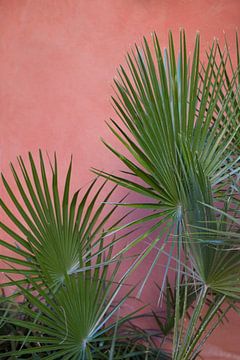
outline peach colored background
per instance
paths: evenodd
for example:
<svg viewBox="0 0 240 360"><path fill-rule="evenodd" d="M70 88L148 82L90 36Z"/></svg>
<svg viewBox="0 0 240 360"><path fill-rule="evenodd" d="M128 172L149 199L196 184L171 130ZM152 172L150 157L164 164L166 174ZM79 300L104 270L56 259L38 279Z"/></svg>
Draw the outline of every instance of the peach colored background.
<svg viewBox="0 0 240 360"><path fill-rule="evenodd" d="M196 30L200 30L203 49L209 44L214 36L223 39L223 29L227 34L230 45L233 45L235 29L240 22L240 0L0 0L0 107L1 169L5 174L9 174L8 164L20 154L25 155L29 149L35 153L39 147L51 154L56 150L64 168L73 153L75 172L74 182L76 186L87 183L92 176L87 170L92 166L114 172L120 169L121 165L104 147L99 140L100 135L114 143L104 121L114 114L110 104L112 80L120 63L124 63L124 55L135 42L140 42L142 35L148 35L155 29L164 47L167 43L167 30L172 29L176 38L180 27L186 28L189 47L192 47ZM219 329L207 343L204 359L240 359L240 320L231 315L231 324Z"/></svg>

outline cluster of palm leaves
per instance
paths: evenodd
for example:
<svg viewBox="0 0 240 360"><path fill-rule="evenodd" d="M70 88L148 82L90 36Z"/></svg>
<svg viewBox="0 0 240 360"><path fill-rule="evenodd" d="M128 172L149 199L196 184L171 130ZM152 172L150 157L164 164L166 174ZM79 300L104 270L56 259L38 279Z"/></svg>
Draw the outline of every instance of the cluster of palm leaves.
<svg viewBox="0 0 240 360"><path fill-rule="evenodd" d="M116 279L121 262L120 259L112 260L113 246L122 238L114 236L106 243L105 238L113 226L117 226L122 219L118 219L114 224L107 225L108 220L116 209L115 207L104 213L105 204L115 189L110 191L100 204L96 204L105 183L100 186L91 199L89 198L97 180L92 182L78 203L79 190L70 197L70 186L72 166L71 162L66 176L63 195L61 200L58 182L58 168L56 155L52 167L52 184L47 180L46 167L41 151L39 157L39 170L31 154L29 154L30 171L28 171L22 158L18 158L19 165L23 182L12 164L11 169L22 201L18 200L6 179L2 176L3 184L18 213L9 209L5 202L1 200L2 208L12 222L14 228L2 223L1 227L17 244L13 244L1 239L1 245L10 251L11 255L1 255L1 259L9 264L8 268L1 269L6 275L8 280L0 286L4 287L15 285L17 291L10 297L15 298L20 294L27 300L21 306L21 313L25 315L23 319L10 317L7 321L28 330L27 335L15 335L14 340L19 342L31 344L41 343L41 346L21 347L14 352L0 354L0 359L9 356L46 353L45 359L60 358L103 358L101 346L102 338L106 341L113 328L120 326L129 316L118 319L121 306L132 292L132 288L123 295L118 296L131 269L131 266L120 278ZM19 279L14 278L17 273Z"/></svg>
<svg viewBox="0 0 240 360"><path fill-rule="evenodd" d="M115 80L117 91L113 103L122 125L112 119L109 125L112 132L132 155L131 159L105 143L108 148L128 167L127 176L118 176L103 172L103 176L150 199L150 201L130 205L154 210L151 219L155 216L156 222L147 231L147 236L154 231L165 224L165 241L162 246L158 246L156 262L164 251L166 243L170 243L169 259L174 259L178 276L177 285L174 337L173 344L173 359L191 359L197 356L200 347L209 334L206 329L225 300L236 302L240 297L239 208L239 164L240 160L239 143L240 139L239 52L237 38L237 65L235 69L227 45L222 52L216 39L206 54L206 63L200 62L200 38L197 34L192 62L188 60L185 33L181 31L178 61L176 59L172 34L169 34L169 48L162 53L157 36L153 35L153 52L145 38L143 46L127 56L127 70L121 67L119 71L119 80ZM194 312L186 329L184 318L180 311L180 288L184 285L187 299L189 283L194 284L196 296ZM213 302L199 325L199 318L210 293L213 298ZM149 243L149 250L162 241L162 236L155 236ZM180 283L181 274L184 274L185 285ZM169 269L170 260L166 268L166 275ZM142 235L134 242L142 241ZM142 221L146 221L151 218L146 216Z"/></svg>
<svg viewBox="0 0 240 360"><path fill-rule="evenodd" d="M121 66L115 81L116 94L112 101L119 121L111 119L109 127L125 149L122 153L103 140L104 144L120 159L124 166L121 176L97 170L92 171L116 185L100 202L105 182L93 193L99 180L94 180L79 201L79 190L71 196L70 186L72 162L68 169L62 197L59 190L57 161L55 156L50 185L41 151L38 165L29 153L29 166L19 157L20 176L11 163L11 168L19 197L3 176L3 185L16 210L1 199L1 207L10 221L0 224L5 233L16 243L1 239L0 245L9 252L0 259L9 265L2 269L7 279L2 287L15 286L16 291L10 299L23 295L25 300L21 306L21 312L26 318L9 317L8 322L26 330L23 334L0 337L6 342L9 338L21 344L19 348L0 357L37 355L47 359L164 359L170 357L162 349L163 341L152 341L153 335L171 336L172 360L195 359L213 330L221 323L231 308L239 314L240 286L240 222L239 218L240 198L240 66L238 40L236 35L237 60L232 57L226 41L223 50L216 39L206 51L204 63L200 59L200 37L197 33L192 60L188 58L185 32L180 32L179 53L176 57L173 37L170 32L168 49L162 51L155 33L150 44L145 38L142 47L137 46L126 56L127 68ZM125 284L130 275L146 258L153 249L156 255L137 293L140 297L146 283L151 276L154 265L158 264L164 255L168 258L160 287L159 303L165 301L167 318L164 322L155 311L153 317L158 329L152 332L141 331L134 325L129 332L129 322L138 316L137 311L121 316L121 307L135 291L135 286L128 289ZM127 203L124 198L117 203L111 202L111 196L117 185L140 195L138 203ZM127 213L113 223L112 216L120 206L145 209L147 214L129 222ZM131 264L124 273L121 266L130 251L143 241L147 246L144 251L130 258ZM134 225L148 224L148 229L134 237ZM174 290L170 290L169 272L176 272ZM120 248L127 235L130 239L127 246Z"/></svg>

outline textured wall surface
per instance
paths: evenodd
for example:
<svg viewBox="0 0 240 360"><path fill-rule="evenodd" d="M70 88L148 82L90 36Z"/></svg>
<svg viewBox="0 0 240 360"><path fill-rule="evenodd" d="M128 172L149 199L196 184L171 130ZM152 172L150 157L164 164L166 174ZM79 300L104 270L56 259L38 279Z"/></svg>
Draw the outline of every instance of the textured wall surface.
<svg viewBox="0 0 240 360"><path fill-rule="evenodd" d="M56 150L64 167L73 153L76 174L74 180L76 186L87 183L92 176L87 170L92 166L114 172L120 169L120 163L104 148L99 139L100 135L109 141L111 137L104 122L113 114L110 102L112 80L120 63L124 63L124 55L135 42L140 42L143 35L149 36L152 31L156 31L163 46L167 43L167 30L172 29L177 39L180 26L186 28L189 47L192 47L196 31L200 30L203 49L208 46L214 36L223 41L223 30L226 32L231 46L234 42L235 29L240 24L240 0L0 0L0 110L1 170L9 174L8 164L20 154L25 155L29 149L35 153L39 147L51 154ZM203 356L207 359L240 359L240 321L231 315L229 324L219 329L208 342Z"/></svg>

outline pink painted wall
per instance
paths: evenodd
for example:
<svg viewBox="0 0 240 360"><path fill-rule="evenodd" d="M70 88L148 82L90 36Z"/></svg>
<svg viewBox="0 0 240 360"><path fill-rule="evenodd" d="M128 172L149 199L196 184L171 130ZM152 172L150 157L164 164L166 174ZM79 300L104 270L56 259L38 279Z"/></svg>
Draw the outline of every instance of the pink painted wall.
<svg viewBox="0 0 240 360"><path fill-rule="evenodd" d="M74 183L76 187L89 181L92 176L87 170L92 166L116 172L122 165L106 150L99 140L100 135L114 143L104 122L113 114L110 103L112 80L116 73L116 68L120 63L124 63L124 55L135 42L140 42L142 35L148 35L155 29L163 46L167 43L167 30L172 29L177 38L179 27L185 27L187 34L189 47L193 45L196 30L200 30L203 47L208 45L214 36L223 39L223 29L227 34L230 45L233 45L235 30L240 22L240 0L78 0L0 0L0 108L1 170L9 175L8 164L20 154L26 155L27 150L36 152L39 147L51 154L56 150L65 167L72 153L74 157L75 171ZM216 333L209 341L205 351L206 359L240 359L240 345L239 341L240 321L232 316L230 325L220 329ZM225 352L220 356L219 349Z"/></svg>

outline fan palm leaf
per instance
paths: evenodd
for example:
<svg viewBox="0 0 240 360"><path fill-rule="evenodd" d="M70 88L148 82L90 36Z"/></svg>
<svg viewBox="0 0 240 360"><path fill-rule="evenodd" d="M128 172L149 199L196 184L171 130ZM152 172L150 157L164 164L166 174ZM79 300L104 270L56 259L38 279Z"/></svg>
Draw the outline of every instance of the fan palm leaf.
<svg viewBox="0 0 240 360"><path fill-rule="evenodd" d="M217 73L213 69L213 65L216 61L218 42L213 42L203 79L200 75L199 45L200 39L197 34L192 64L190 67L188 60L185 35L183 30L180 35L180 53L178 61L176 61L172 34L169 35L169 48L163 57L156 34L152 37L155 51L155 62L152 56L148 42L144 38L144 44L141 49L136 46L136 53L128 54L127 60L129 76L122 66L119 71L119 80L115 80L117 92L116 96L113 100L116 111L124 126L120 126L116 121L111 120L110 128L136 160L134 162L105 143L108 148L128 167L132 174L142 179L146 186L140 185L132 181L102 172L101 175L107 177L119 184L151 198L159 202L159 209L177 209L182 202L181 178L177 177L180 171L181 143L185 143L193 155L193 161L198 160L211 184L216 185L219 181L220 177L219 173L226 174L230 168L224 161L231 151L228 145L235 139L239 140L239 124L235 123L239 115L236 110L226 116L225 112L234 101L237 95L233 96L233 92L229 91L223 102L222 93L226 63L221 58ZM222 105L215 119L213 115L217 110L220 100ZM231 132L226 130L230 128Z"/></svg>
<svg viewBox="0 0 240 360"><path fill-rule="evenodd" d="M204 203L196 203L195 208L206 209L205 214L200 216L200 220L195 216L188 217L189 222L188 227L185 232L185 236L190 237L184 242L185 255L184 263L193 268L200 283L195 288L195 306L189 321L184 320L185 316L175 326L173 358L177 360L184 359L195 359L205 342L230 309L238 310L235 303L240 301L240 259L239 196L238 187L234 179L230 194L226 191L224 203L221 208ZM193 273L184 272L185 283L184 287L187 295L188 289L188 281L193 278ZM206 301L207 297L213 298L207 311L206 310ZM182 289L177 283L177 289L178 295ZM187 312L187 298L186 296L184 308ZM226 303L220 312L219 312L224 302Z"/></svg>
<svg viewBox="0 0 240 360"><path fill-rule="evenodd" d="M30 287L26 288L13 280L12 283L16 285L27 300L27 302L20 305L20 312L30 320L10 318L8 322L30 332L26 335L1 335L1 340L13 340L25 345L25 347L8 353L0 354L0 359L9 356L21 356L31 354L43 354L42 358L47 359L96 359L101 351L101 343L108 342L113 335L113 329L125 322L137 312L136 311L119 319L119 312L121 307L133 291L133 286L123 296L119 294L134 264L121 276L120 281L116 279L121 261L112 266L107 263L111 258L112 254L112 245L108 250L98 255L96 263L101 267L91 267L91 261L92 257L91 250L85 259L79 251L79 261L84 270L72 275L65 273L64 278L64 285L55 292L47 284L41 284L32 277L28 279ZM31 346L36 342L38 346ZM103 239L100 247L103 248ZM118 334L115 338L118 342Z"/></svg>
<svg viewBox="0 0 240 360"><path fill-rule="evenodd" d="M79 258L79 250L84 258L88 256L89 246L93 251L91 253L95 260L100 250L99 246L103 238L112 227L119 223L120 219L110 226L106 225L117 206L105 212L105 205L116 188L114 188L106 195L104 201L99 205L99 197L105 185L105 182L98 188L92 197L91 194L96 186L96 178L90 185L79 202L79 189L70 199L70 188L72 165L71 160L66 176L63 195L61 199L58 182L58 169L56 155L52 166L52 185L48 181L44 159L40 150L39 157L39 171L31 153L29 152L30 172L20 156L18 160L23 181L11 163L11 168L20 197L17 197L5 177L2 175L3 185L16 210L14 210L0 198L0 205L9 221L5 223L1 222L0 225L4 232L14 240L16 245L12 244L5 240L0 240L0 246L11 252L7 255L0 255L0 259L10 265L6 268L0 269L6 274L14 273L23 275L20 283L25 281L26 277L33 276L40 279L43 275L48 277L48 282L56 286L61 284L66 274L71 275L80 269ZM0 286L8 286L7 282Z"/></svg>

